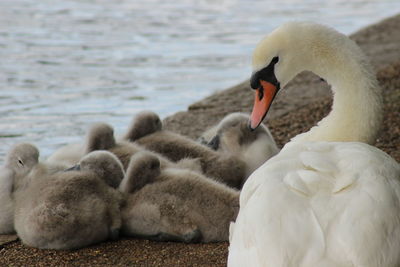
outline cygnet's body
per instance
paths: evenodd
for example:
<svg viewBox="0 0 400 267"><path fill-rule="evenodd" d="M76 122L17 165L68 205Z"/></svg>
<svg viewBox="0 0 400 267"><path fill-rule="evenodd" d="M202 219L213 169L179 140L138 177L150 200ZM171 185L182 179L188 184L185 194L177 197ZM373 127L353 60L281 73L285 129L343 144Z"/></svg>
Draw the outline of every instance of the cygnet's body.
<svg viewBox="0 0 400 267"><path fill-rule="evenodd" d="M29 181L30 180L26 178L34 166L37 174L41 175L54 173L62 170L67 167L63 165L47 164L39 163L39 151L34 145L27 143L21 143L13 146L8 153L6 159L5 164L0 169L0 234L7 234L14 233L14 207L15 203L14 198L14 192L19 188L24 188Z"/></svg>
<svg viewBox="0 0 400 267"><path fill-rule="evenodd" d="M173 161L178 161L185 158L198 158L201 163L202 171L206 176L226 184L232 187L240 188L246 172L245 164L242 160L235 156L224 153L220 153L198 143L184 136L168 131L162 129L161 122L157 114L147 111L138 114L135 118L125 138L130 141L135 142L145 147L150 150L161 154Z"/></svg>
<svg viewBox="0 0 400 267"><path fill-rule="evenodd" d="M85 149L84 145L76 143L72 144L70 144L63 146L54 152L53 154L48 157L46 161L50 163L59 163L64 164L70 166L72 166L78 163L81 158L85 155Z"/></svg>
<svg viewBox="0 0 400 267"><path fill-rule="evenodd" d="M29 175L30 181L26 187L16 192L15 221L15 228L23 243L33 247L51 249L76 249L108 239L118 237L119 229L121 225L120 208L123 199L121 194L115 189L123 178L124 172L121 164L115 156L105 151L99 151L88 154L80 162L80 170L69 170L42 177L36 177L34 167Z"/></svg>
<svg viewBox="0 0 400 267"><path fill-rule="evenodd" d="M122 212L123 224L122 233L129 236L140 236L161 241L205 242L228 241L230 221L235 220L238 210L239 192L222 184L206 178L198 173L187 170L169 169L160 170L160 163L157 157L146 152L142 152L132 157L127 173L119 188L127 195L127 202Z"/></svg>
<svg viewBox="0 0 400 267"><path fill-rule="evenodd" d="M206 131L200 138L200 142L209 146L213 149L217 151L230 154L236 156L246 163L246 178L255 170L271 157L277 154L279 150L270 132L267 127L263 125L252 131L250 131L248 127L249 115L242 113L231 113L225 117L215 126Z"/></svg>
<svg viewBox="0 0 400 267"><path fill-rule="evenodd" d="M13 187L12 173L4 167L0 169L0 228L0 234L9 234L14 232L13 222L14 204L12 193Z"/></svg>

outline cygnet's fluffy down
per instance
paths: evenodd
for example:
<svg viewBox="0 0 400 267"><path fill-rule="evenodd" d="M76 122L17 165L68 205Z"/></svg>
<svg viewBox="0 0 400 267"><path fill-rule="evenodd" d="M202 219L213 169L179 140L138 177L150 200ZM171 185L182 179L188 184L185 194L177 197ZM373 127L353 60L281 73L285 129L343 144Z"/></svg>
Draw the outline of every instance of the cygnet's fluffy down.
<svg viewBox="0 0 400 267"><path fill-rule="evenodd" d="M20 143L13 146L9 151L6 158L5 163L0 169L0 234L7 234L14 233L14 191L25 186L29 179L25 179L34 167L37 174L48 174L63 170L67 167L63 165L47 164L39 163L39 151L34 145L27 143Z"/></svg>
<svg viewBox="0 0 400 267"><path fill-rule="evenodd" d="M122 229L123 234L130 236L139 236L154 240L165 241L196 242L208 242L227 241L229 236L229 224L236 218L239 207L239 191L207 178L198 173L181 169L161 169L159 159L148 152L141 152L132 157L130 164L125 177L120 186L120 190L126 194L127 201L122 211L123 224Z"/></svg>
<svg viewBox="0 0 400 267"><path fill-rule="evenodd" d="M99 151L88 154L82 159L78 167L65 171L39 177L34 173L35 165L27 178L31 180L29 184L15 193L15 228L23 243L33 247L49 249L75 249L99 242L110 238L114 239L118 237L121 221L120 207L123 200L121 193L115 189L123 178L124 172L121 164L115 156L106 151Z"/></svg>
<svg viewBox="0 0 400 267"><path fill-rule="evenodd" d="M13 186L13 182L12 175L11 171L3 167L0 170L0 204L0 234L9 234L14 232L13 219L14 207L14 203L12 195Z"/></svg>
<svg viewBox="0 0 400 267"><path fill-rule="evenodd" d="M108 150L117 156L123 165L125 170L129 163L130 157L136 153L145 149L144 147L125 140L117 141L114 136L114 129L109 124L103 123L95 123L88 130L84 144L71 144L60 148L47 159L47 162L68 164L70 166L75 165L84 155L93 151L102 150ZM176 163L169 160L161 155L157 155L160 159L163 167L169 167L184 168L201 172L201 166L198 159L184 158Z"/></svg>
<svg viewBox="0 0 400 267"><path fill-rule="evenodd" d="M236 156L224 153L219 153L188 138L170 131L162 130L161 122L157 114L149 111L145 111L140 113L135 117L129 130L125 136L125 139L139 144L150 150L161 154L174 161L178 161L185 158L197 158L201 161L202 172L208 177L213 178L232 187L240 188L245 175L245 163Z"/></svg>
<svg viewBox="0 0 400 267"><path fill-rule="evenodd" d="M131 142L125 141L116 142L114 136L113 129L110 125L103 123L95 123L90 129L87 136L86 151L87 152L98 150L107 150L111 152L119 158L125 169L128 167L131 156L141 151L145 151L145 148L137 144ZM184 158L177 162L173 162L163 156L159 154L154 152L150 152L160 159L161 164L162 168L168 167L177 168L184 168L197 171L201 171L199 160L193 159Z"/></svg>
<svg viewBox="0 0 400 267"><path fill-rule="evenodd" d="M78 143L70 144L63 146L57 150L51 155L47 158L47 162L56 163L62 163L67 165L72 166L78 163L81 158L88 153L92 151L99 150L107 150L107 149L115 146L116 142L114 138L114 132L112 127L106 124L98 123L91 126L88 131L86 135L84 143Z"/></svg>
<svg viewBox="0 0 400 267"><path fill-rule="evenodd" d="M84 145L75 143L74 144L70 144L63 146L58 149L46 159L47 162L52 163L59 163L64 164L70 166L72 166L78 163L81 158L85 155L85 149Z"/></svg>
<svg viewBox="0 0 400 267"><path fill-rule="evenodd" d="M234 155L243 160L246 164L246 177L250 176L250 174L270 158L278 153L279 150L269 130L265 125L260 125L256 130L250 130L248 126L249 120L249 114L236 112L226 116L216 125L205 132L199 139L200 142L209 146L214 150Z"/></svg>

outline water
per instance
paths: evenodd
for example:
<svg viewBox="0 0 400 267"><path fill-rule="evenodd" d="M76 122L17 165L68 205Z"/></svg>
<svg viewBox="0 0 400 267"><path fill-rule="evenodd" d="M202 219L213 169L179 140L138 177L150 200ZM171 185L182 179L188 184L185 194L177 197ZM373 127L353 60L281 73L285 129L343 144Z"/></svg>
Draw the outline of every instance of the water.
<svg viewBox="0 0 400 267"><path fill-rule="evenodd" d="M317 0L277 0L180 0L174 1L152 0L59 0L0 0L0 166L9 147L18 142L32 142L40 148L42 157L46 157L63 144L81 141L88 126L94 122L103 121L112 124L118 133L122 133L136 112L145 109L151 109L163 117L185 109L190 104L218 90L224 89L246 79L250 74L250 55L255 44L269 31L288 20L310 20L328 24L347 34L390 15L400 12L400 2L396 0L361 0L351 1L335 0L322 2Z"/></svg>

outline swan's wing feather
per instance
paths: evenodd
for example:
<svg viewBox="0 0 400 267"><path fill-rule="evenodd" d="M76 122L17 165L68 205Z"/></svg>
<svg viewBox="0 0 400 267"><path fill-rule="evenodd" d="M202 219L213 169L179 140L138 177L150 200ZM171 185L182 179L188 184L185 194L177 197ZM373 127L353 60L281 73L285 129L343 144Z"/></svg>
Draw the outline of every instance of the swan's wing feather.
<svg viewBox="0 0 400 267"><path fill-rule="evenodd" d="M229 266L290 266L296 262L309 261L315 261L324 249L324 236L321 230L319 222L309 204L309 198L303 194L293 191L282 180L271 176L266 183L259 185L247 202L247 208L240 210L238 218L235 224L234 230L229 251ZM304 244L314 244L315 248L311 249L304 246Z"/></svg>
<svg viewBox="0 0 400 267"><path fill-rule="evenodd" d="M338 143L335 147L339 172L334 175L336 181L331 200L334 210L330 212L337 215L330 227L330 248L341 248L342 250L331 251L332 255L345 255L356 266L397 266L400 261L400 165L385 153L371 146L360 143Z"/></svg>

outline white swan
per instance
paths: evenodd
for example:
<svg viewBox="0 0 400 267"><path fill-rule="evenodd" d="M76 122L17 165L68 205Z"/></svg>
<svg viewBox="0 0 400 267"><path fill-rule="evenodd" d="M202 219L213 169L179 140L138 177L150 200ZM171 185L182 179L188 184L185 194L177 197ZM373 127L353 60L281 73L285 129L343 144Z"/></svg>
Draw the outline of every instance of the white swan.
<svg viewBox="0 0 400 267"><path fill-rule="evenodd" d="M244 185L240 197L240 209L236 222L231 225L228 266L255 266L400 266L400 165L384 152L366 144L374 142L382 119L382 109L381 90L367 60L357 45L344 35L330 28L312 23L286 23L274 31L257 45L253 55L253 75L251 81L252 88L257 89L253 111L250 121L250 128L256 128L264 117L279 87L284 87L299 71L308 70L314 72L332 85L334 100L331 113L309 131L295 137L282 150L253 173Z"/></svg>

